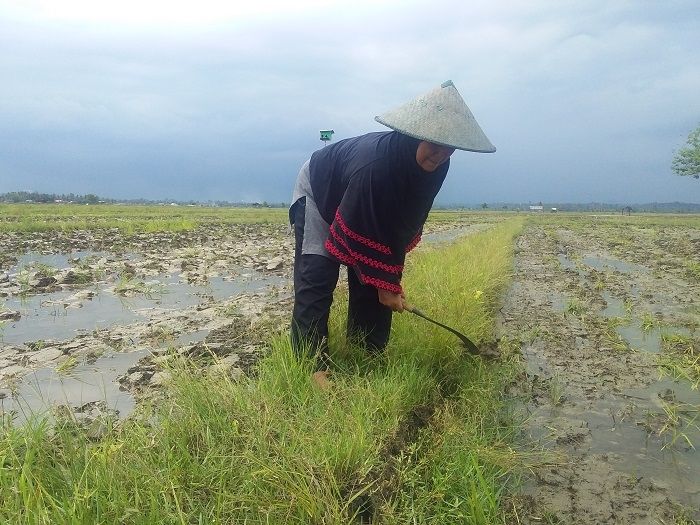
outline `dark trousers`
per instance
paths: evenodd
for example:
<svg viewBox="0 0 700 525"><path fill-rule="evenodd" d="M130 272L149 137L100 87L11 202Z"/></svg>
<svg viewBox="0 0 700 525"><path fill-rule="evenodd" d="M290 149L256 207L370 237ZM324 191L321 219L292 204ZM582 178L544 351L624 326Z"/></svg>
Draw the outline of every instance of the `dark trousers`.
<svg viewBox="0 0 700 525"><path fill-rule="evenodd" d="M300 356L307 352L318 357L318 369L327 369L329 365L328 354L328 320L334 292L339 276L340 263L325 256L309 254L302 255L302 245L304 234L305 199L301 198L290 208L290 221L294 225L295 239L294 289L295 297L291 333L292 345L296 354ZM362 284L352 268L348 268L349 303L347 325L348 338L364 346L369 352L377 352L383 350L387 344L390 332L392 313L389 308L379 303L377 289L371 286Z"/></svg>

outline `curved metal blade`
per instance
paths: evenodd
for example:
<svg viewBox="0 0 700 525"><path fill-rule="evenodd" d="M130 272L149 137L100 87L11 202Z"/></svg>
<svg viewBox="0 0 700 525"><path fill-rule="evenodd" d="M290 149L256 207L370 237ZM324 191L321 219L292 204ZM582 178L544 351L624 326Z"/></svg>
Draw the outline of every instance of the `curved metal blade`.
<svg viewBox="0 0 700 525"><path fill-rule="evenodd" d="M462 342L465 348L471 353L475 355L481 355L481 353L476 345L465 335L456 330L437 321L429 317L416 307L410 306L406 308L406 310L420 317L449 331L458 337Z"/></svg>

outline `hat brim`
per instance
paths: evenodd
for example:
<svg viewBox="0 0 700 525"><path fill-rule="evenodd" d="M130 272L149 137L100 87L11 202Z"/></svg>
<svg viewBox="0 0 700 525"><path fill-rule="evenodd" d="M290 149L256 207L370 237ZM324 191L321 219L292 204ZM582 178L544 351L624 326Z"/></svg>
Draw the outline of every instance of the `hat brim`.
<svg viewBox="0 0 700 525"><path fill-rule="evenodd" d="M492 153L496 151L496 147L484 136L486 142L482 145L475 145L471 140L468 145L457 141L442 141L435 137L413 132L406 129L403 129L384 120L379 116L375 116L375 121L388 127L396 131L419 140L422 140L436 144L460 150L481 153Z"/></svg>
<svg viewBox="0 0 700 525"><path fill-rule="evenodd" d="M486 136L454 85L451 81L446 81L439 87L375 118L376 121L392 129L417 139L461 150L483 153L491 153L497 150Z"/></svg>

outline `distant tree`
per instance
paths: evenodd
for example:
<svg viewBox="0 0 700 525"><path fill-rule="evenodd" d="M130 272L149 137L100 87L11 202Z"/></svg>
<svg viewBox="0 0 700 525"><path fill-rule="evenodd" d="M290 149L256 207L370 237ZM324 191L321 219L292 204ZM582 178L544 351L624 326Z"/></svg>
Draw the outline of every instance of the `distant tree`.
<svg viewBox="0 0 700 525"><path fill-rule="evenodd" d="M488 204L486 203L482 203L481 207L482 209L486 209L488 208Z"/></svg>
<svg viewBox="0 0 700 525"><path fill-rule="evenodd" d="M690 133L687 140L687 145L676 152L672 164L672 169L677 175L684 176L690 176L696 179L700 178L700 126Z"/></svg>

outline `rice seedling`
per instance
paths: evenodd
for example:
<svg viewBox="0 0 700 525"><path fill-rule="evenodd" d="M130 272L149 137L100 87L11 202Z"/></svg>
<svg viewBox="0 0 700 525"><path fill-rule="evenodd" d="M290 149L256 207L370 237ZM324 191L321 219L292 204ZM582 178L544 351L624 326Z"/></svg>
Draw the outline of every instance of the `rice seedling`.
<svg viewBox="0 0 700 525"><path fill-rule="evenodd" d="M554 375L548 379L547 390L548 396L553 406L561 406L566 398L564 394L565 390L564 386L558 376Z"/></svg>
<svg viewBox="0 0 700 525"><path fill-rule="evenodd" d="M692 337L680 334L664 334L661 336L663 352L659 357L659 365L662 371L668 374L675 379L684 379L690 382L694 389L700 388L700 342Z"/></svg>
<svg viewBox="0 0 700 525"><path fill-rule="evenodd" d="M628 319L619 317L611 317L605 321L605 327L603 330L603 339L606 345L609 345L613 350L626 352L631 350L630 346L625 340L617 331L617 327L622 325L628 322Z"/></svg>
<svg viewBox="0 0 700 525"><path fill-rule="evenodd" d="M73 369L79 364L79 360L74 356L70 355L56 367L56 371L60 374L66 373Z"/></svg>
<svg viewBox="0 0 700 525"><path fill-rule="evenodd" d="M576 298L572 298L567 300L565 311L565 315L571 315L577 317L582 317L586 311L586 307L584 303L580 299Z"/></svg>
<svg viewBox="0 0 700 525"><path fill-rule="evenodd" d="M657 324L656 320L652 314L648 312L644 312L642 316L641 323L641 328L644 332L648 332L655 328Z"/></svg>
<svg viewBox="0 0 700 525"><path fill-rule="evenodd" d="M134 278L123 273L114 287L114 292L118 295L123 296L142 295L148 298L154 298L167 293L167 289L162 283L156 282L146 282Z"/></svg>
<svg viewBox="0 0 700 525"><path fill-rule="evenodd" d="M660 436L668 438L662 449L676 446L677 442L681 441L691 448L695 449L694 445L688 435L688 430L691 429L698 431L700 428L696 422L698 416L698 412L697 408L689 412L685 411L678 403L661 400L661 404L665 416L662 425L658 431Z"/></svg>

